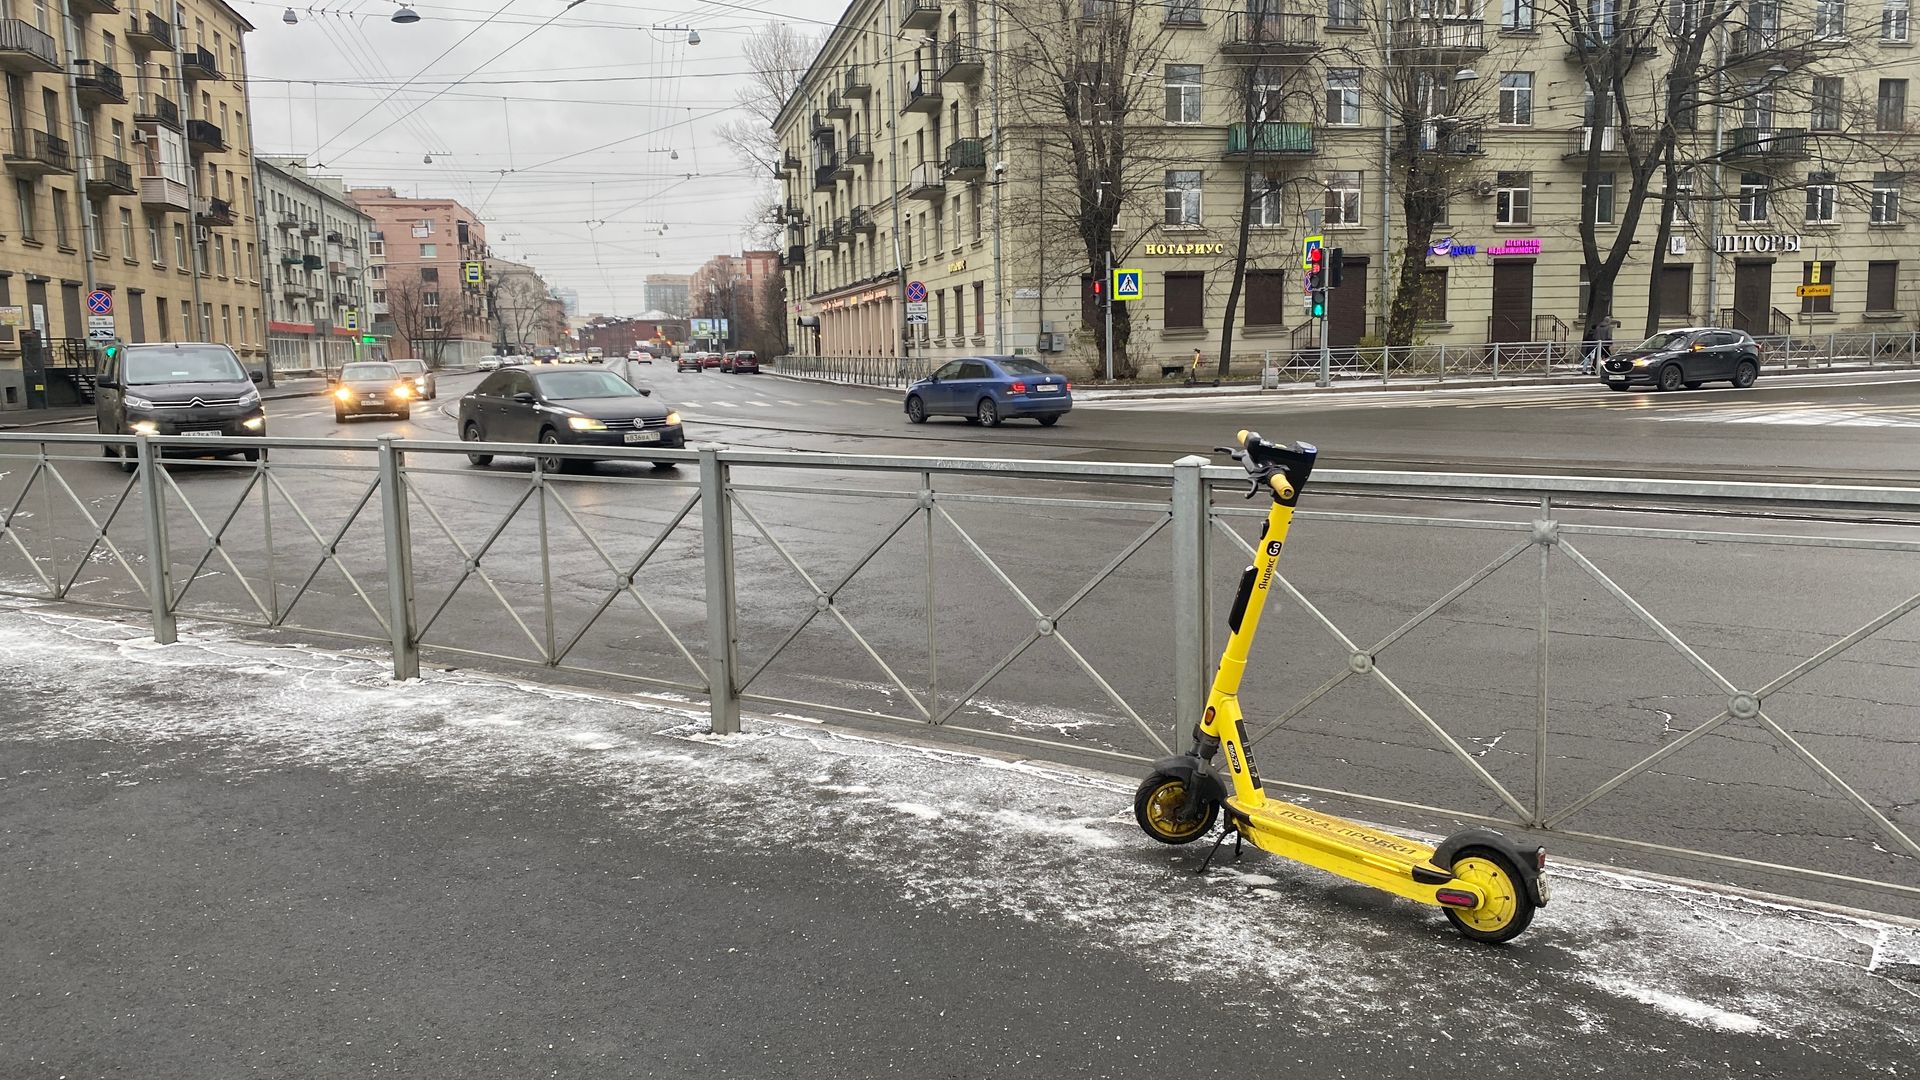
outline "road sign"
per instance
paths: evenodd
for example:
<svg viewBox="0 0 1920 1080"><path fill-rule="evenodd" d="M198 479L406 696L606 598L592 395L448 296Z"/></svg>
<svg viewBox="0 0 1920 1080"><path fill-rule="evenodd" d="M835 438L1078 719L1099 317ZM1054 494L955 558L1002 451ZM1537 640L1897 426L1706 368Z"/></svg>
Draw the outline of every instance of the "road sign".
<svg viewBox="0 0 1920 1080"><path fill-rule="evenodd" d="M1118 301L1133 301L1142 299L1142 273L1137 269L1114 269L1113 274L1113 300Z"/></svg>
<svg viewBox="0 0 1920 1080"><path fill-rule="evenodd" d="M1809 272L1808 284L1817 286L1821 284L1821 275L1822 265L1819 261L1815 261L1808 264Z"/></svg>
<svg viewBox="0 0 1920 1080"><path fill-rule="evenodd" d="M357 330L357 309L347 309L345 313L344 328L350 330Z"/></svg>
<svg viewBox="0 0 1920 1080"><path fill-rule="evenodd" d="M906 320L909 324L924 324L929 322L928 305L924 299L919 301L908 301L905 306Z"/></svg>
<svg viewBox="0 0 1920 1080"><path fill-rule="evenodd" d="M478 285L483 282L483 263L476 261L463 262L463 280L464 284Z"/></svg>
<svg viewBox="0 0 1920 1080"><path fill-rule="evenodd" d="M95 290L89 293L87 300L89 310L95 315L110 315L112 311L112 294L101 290Z"/></svg>
<svg viewBox="0 0 1920 1080"><path fill-rule="evenodd" d="M927 286L921 281L910 281L905 287L905 299L910 304L921 304L923 312L928 296Z"/></svg>
<svg viewBox="0 0 1920 1080"><path fill-rule="evenodd" d="M116 336L115 319L110 315L89 315L88 338L95 341L110 340Z"/></svg>
<svg viewBox="0 0 1920 1080"><path fill-rule="evenodd" d="M1799 298L1818 298L1831 297L1834 287L1830 284L1805 284L1797 287L1796 293Z"/></svg>
<svg viewBox="0 0 1920 1080"><path fill-rule="evenodd" d="M1305 270L1310 269L1314 253L1323 247L1324 237L1319 235L1305 237L1303 244L1301 269Z"/></svg>

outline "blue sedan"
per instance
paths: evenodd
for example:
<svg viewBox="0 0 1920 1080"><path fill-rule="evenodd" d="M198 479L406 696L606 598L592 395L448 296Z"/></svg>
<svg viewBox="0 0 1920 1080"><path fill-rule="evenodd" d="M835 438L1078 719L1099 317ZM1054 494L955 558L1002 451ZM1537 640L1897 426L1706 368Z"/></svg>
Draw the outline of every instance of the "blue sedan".
<svg viewBox="0 0 1920 1080"><path fill-rule="evenodd" d="M1033 418L1045 426L1052 426L1071 409L1071 382L1039 362L1026 356L1005 355L969 357L951 361L908 388L903 406L910 422L923 424L930 415L964 416L970 423L996 427L1005 419Z"/></svg>

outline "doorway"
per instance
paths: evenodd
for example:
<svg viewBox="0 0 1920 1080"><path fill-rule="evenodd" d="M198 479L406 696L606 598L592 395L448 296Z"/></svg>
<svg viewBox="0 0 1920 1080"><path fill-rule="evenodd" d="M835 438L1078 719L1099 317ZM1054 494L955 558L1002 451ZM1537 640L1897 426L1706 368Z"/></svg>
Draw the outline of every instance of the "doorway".
<svg viewBox="0 0 1920 1080"><path fill-rule="evenodd" d="M1733 296L1733 328L1758 336L1770 333L1771 285L1773 261L1741 261L1736 263Z"/></svg>
<svg viewBox="0 0 1920 1080"><path fill-rule="evenodd" d="M1368 259L1349 256L1344 258L1341 287L1328 291L1330 312L1327 321L1328 346L1339 348L1356 346L1367 331Z"/></svg>
<svg viewBox="0 0 1920 1080"><path fill-rule="evenodd" d="M1494 262L1492 308L1488 340L1495 342L1522 342L1532 340L1534 269L1534 260L1499 260Z"/></svg>

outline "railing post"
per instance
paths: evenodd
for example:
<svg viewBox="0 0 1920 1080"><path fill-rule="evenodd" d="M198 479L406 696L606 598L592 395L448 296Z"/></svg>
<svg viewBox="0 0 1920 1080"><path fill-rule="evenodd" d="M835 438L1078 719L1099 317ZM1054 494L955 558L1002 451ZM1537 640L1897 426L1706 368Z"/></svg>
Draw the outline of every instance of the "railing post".
<svg viewBox="0 0 1920 1080"><path fill-rule="evenodd" d="M380 436L378 447L378 478L386 561L388 604L388 624L393 673L395 680L417 679L420 673L414 614L414 587L408 502L405 487L403 455L396 444L398 437L390 434Z"/></svg>
<svg viewBox="0 0 1920 1080"><path fill-rule="evenodd" d="M147 580L150 603L152 633L157 644L173 644L177 639L176 621L172 608L172 595L170 583L170 558L164 493L161 488L163 464L149 437L140 435L137 444L137 464L146 518Z"/></svg>
<svg viewBox="0 0 1920 1080"><path fill-rule="evenodd" d="M1189 455L1174 462L1171 501L1175 725L1172 744L1177 746L1201 716L1207 695L1208 561L1209 515L1208 496L1202 470L1210 462L1203 456Z"/></svg>
<svg viewBox="0 0 1920 1080"><path fill-rule="evenodd" d="M1496 380L1499 379L1501 355L1501 343L1497 341L1492 343L1492 378Z"/></svg>
<svg viewBox="0 0 1920 1080"><path fill-rule="evenodd" d="M719 458L720 446L708 445L699 448L708 649L707 668L710 702L710 731L715 734L734 734L740 731L739 695L734 681L736 655L734 546L727 466Z"/></svg>

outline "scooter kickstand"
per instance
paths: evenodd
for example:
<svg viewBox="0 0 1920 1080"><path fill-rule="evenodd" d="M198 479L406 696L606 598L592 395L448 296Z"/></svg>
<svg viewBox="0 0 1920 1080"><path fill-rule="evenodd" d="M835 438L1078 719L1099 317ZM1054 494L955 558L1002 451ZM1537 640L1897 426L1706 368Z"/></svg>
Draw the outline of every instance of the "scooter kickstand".
<svg viewBox="0 0 1920 1080"><path fill-rule="evenodd" d="M1204 875L1218 851L1229 835L1233 837L1235 846L1234 851L1235 862L1239 860L1241 853L1241 834L1237 828L1227 828L1222 831L1213 844L1199 869L1196 871L1196 875Z"/></svg>

